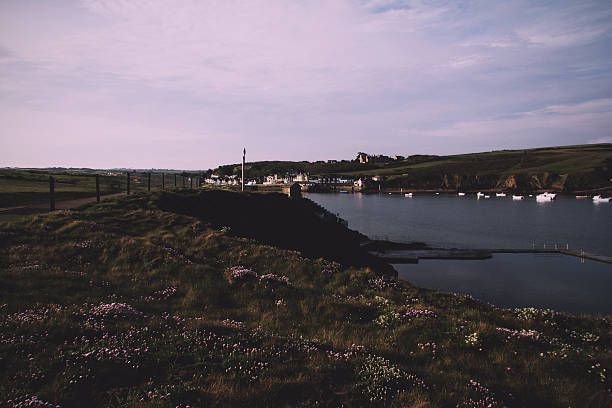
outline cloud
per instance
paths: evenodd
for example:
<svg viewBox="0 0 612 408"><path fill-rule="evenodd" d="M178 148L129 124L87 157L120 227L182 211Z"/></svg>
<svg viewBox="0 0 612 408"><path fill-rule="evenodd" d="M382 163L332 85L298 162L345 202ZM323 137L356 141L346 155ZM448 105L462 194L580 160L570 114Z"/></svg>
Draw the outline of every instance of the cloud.
<svg viewBox="0 0 612 408"><path fill-rule="evenodd" d="M529 2L438 2L375 0L339 0L331 2L306 2L295 0L210 1L180 0L169 6L165 0L77 0L49 4L27 1L0 4L0 113L6 118L19 111L9 130L24 136L43 133L65 147L122 135L136 147L154 138L207 146L204 153L188 160L203 168L234 160L229 147L247 144L252 159L307 159L351 157L359 150L387 153L412 149L433 153L463 151L467 145L479 151L523 142L548 144L559 126L551 117L564 116L563 142L578 143L607 136L605 115L612 85L612 61L608 45L612 26L608 2L536 4ZM133 153L134 166L154 167L157 160L167 160L161 141L148 157ZM31 165L32 155L14 147L2 160ZM4 146L13 144L7 125L0 127L0 138ZM495 138L495 127L503 128L503 137ZM175 167L185 167L183 159L176 159ZM96 160L93 154L79 156L86 160ZM591 114L595 121L578 120ZM54 153L61 162L61 148Z"/></svg>
<svg viewBox="0 0 612 408"><path fill-rule="evenodd" d="M473 55L469 55L458 57L453 58L452 60L445 64L441 65L443 67L453 68L457 69L461 69L471 67L475 65L479 65L485 63L491 59L487 57L480 55L475 54Z"/></svg>
<svg viewBox="0 0 612 408"><path fill-rule="evenodd" d="M598 137L602 130L612 126L612 99L608 98L570 105L558 105L519 114L505 118L489 118L482 120L458 122L448 126L424 132L424 136L439 142L463 138L468 142L465 147L465 152L474 151L482 151L503 148L509 148L518 149L528 147L566 145L582 143L605 143L610 141L610 136Z"/></svg>
<svg viewBox="0 0 612 408"><path fill-rule="evenodd" d="M612 143L612 137L601 137L599 138L591 139L587 141L587 143L592 144L608 143Z"/></svg>

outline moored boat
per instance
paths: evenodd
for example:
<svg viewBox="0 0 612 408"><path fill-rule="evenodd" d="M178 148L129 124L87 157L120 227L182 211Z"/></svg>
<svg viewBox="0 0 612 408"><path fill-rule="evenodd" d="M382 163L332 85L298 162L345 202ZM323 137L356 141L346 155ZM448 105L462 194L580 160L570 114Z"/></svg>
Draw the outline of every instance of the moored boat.
<svg viewBox="0 0 612 408"><path fill-rule="evenodd" d="M600 196L602 195L597 195L593 197L593 202L601 203L602 202L608 202L612 201L612 197L606 197L604 198Z"/></svg>
<svg viewBox="0 0 612 408"><path fill-rule="evenodd" d="M550 193L546 192L536 196L536 201L541 202L545 202L552 201L554 198L555 200L556 194L554 193Z"/></svg>
<svg viewBox="0 0 612 408"><path fill-rule="evenodd" d="M404 194L406 196L404 197L411 198L413 197L413 193L408 193Z"/></svg>
<svg viewBox="0 0 612 408"><path fill-rule="evenodd" d="M480 192L477 193L477 198L481 198L484 197L484 193Z"/></svg>
<svg viewBox="0 0 612 408"><path fill-rule="evenodd" d="M465 196L465 193L463 192L458 192L458 196Z"/></svg>
<svg viewBox="0 0 612 408"><path fill-rule="evenodd" d="M574 197L576 197L576 199L585 199L589 197L585 195L578 195Z"/></svg>
<svg viewBox="0 0 612 408"><path fill-rule="evenodd" d="M502 192L503 193L496 193L496 197L505 197L506 195L506 194Z"/></svg>
<svg viewBox="0 0 612 408"><path fill-rule="evenodd" d="M514 200L523 200L524 198L524 196L520 195L513 195L512 198Z"/></svg>

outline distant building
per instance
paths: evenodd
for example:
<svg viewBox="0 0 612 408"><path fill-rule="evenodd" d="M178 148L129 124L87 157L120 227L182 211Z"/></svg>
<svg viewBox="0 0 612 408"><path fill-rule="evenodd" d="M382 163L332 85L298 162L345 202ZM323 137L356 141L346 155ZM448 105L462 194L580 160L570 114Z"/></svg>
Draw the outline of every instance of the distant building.
<svg viewBox="0 0 612 408"><path fill-rule="evenodd" d="M308 174L304 173L299 173L293 177L293 181L300 182L307 182L309 181L309 177Z"/></svg>
<svg viewBox="0 0 612 408"><path fill-rule="evenodd" d="M368 163L370 159L368 155L364 153L359 153L358 159L359 157L359 162L363 164L366 163Z"/></svg>

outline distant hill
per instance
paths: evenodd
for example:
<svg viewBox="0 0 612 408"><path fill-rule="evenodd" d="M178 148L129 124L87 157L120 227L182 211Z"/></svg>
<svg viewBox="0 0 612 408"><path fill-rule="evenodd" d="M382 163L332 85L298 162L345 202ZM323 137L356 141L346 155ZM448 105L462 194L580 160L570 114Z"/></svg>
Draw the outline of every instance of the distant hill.
<svg viewBox="0 0 612 408"><path fill-rule="evenodd" d="M259 178L267 175L306 172L312 176L333 175L354 178L368 178L381 175L384 188L434 189L447 190L496 190L523 191L552 190L566 192L606 189L612 188L612 143L600 144L552 147L517 150L507 150L446 156L416 155L396 160L390 158L361 164L358 159L333 162L313 162L267 161L247 163L247 173L249 178ZM213 173L226 175L239 174L240 164L230 164L214 169Z"/></svg>

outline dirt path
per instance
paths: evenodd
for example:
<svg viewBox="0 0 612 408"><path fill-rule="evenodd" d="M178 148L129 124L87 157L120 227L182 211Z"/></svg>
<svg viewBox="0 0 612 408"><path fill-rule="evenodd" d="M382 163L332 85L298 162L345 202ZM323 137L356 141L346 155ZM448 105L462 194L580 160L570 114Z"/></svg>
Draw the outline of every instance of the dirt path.
<svg viewBox="0 0 612 408"><path fill-rule="evenodd" d="M41 203L39 204L35 204L20 206L0 208L0 222L12 221L24 216L49 212L49 203ZM77 199L60 201L56 201L56 210L75 208L87 203L96 201L96 196L81 198ZM110 194L101 196L101 200L104 200L124 195L126 193L120 193Z"/></svg>

